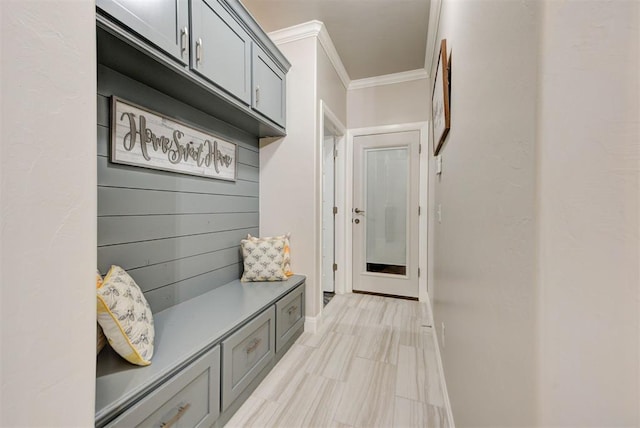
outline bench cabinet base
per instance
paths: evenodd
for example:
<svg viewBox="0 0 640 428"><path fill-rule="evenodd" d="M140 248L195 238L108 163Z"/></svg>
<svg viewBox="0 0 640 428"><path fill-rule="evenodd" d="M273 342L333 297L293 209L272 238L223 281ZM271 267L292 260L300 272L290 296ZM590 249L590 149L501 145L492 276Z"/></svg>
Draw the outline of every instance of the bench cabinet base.
<svg viewBox="0 0 640 428"><path fill-rule="evenodd" d="M194 427L209 427L217 420L219 413L220 347L216 346L147 396L108 425L108 427L155 427L171 425Z"/></svg>
<svg viewBox="0 0 640 428"><path fill-rule="evenodd" d="M99 358L96 394L96 427L212 427L223 427L300 335L304 327L304 277L296 276L287 281L278 284L234 282L194 299L187 301L154 315L154 324L161 344L150 366L136 368L125 362L113 352ZM194 349L185 354L183 348Z"/></svg>

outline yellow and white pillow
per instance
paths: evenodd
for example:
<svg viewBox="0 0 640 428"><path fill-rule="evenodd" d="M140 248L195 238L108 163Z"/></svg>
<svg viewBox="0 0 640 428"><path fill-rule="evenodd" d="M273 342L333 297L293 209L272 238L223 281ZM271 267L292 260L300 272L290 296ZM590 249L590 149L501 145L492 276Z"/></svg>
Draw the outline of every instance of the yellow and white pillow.
<svg viewBox="0 0 640 428"><path fill-rule="evenodd" d="M285 235L280 235L272 237L263 237L261 238L255 237L250 234L249 233L247 239L255 242L273 240L273 239L280 240L284 240L284 253L283 268L284 272L287 277L294 275L291 269L290 243L290 232Z"/></svg>
<svg viewBox="0 0 640 428"><path fill-rule="evenodd" d="M154 349L154 329L152 312L141 290L132 278L121 268L117 266L112 266L103 283L97 290L97 305L98 321L104 332L112 348L120 355L128 361L134 364L145 366L150 364Z"/></svg>
<svg viewBox="0 0 640 428"><path fill-rule="evenodd" d="M288 279L283 269L285 244L284 239L256 240L252 239L241 240L241 244L244 261L244 272L241 281L245 282L254 281L280 281Z"/></svg>
<svg viewBox="0 0 640 428"><path fill-rule="evenodd" d="M97 322L97 336L96 355L98 355L102 349L103 349L107 342L107 340L102 329ZM96 273L96 289L101 287L103 283L103 279L98 270Z"/></svg>

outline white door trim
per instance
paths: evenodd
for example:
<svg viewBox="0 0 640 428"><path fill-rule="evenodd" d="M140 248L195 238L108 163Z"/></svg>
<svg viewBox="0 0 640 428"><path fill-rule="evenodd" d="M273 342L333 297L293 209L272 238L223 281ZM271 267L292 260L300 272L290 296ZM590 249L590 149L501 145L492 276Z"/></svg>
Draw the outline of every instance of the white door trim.
<svg viewBox="0 0 640 428"><path fill-rule="evenodd" d="M334 257L338 267L335 277L334 285L336 294L344 294L346 282L343 266L346 261L346 254L344 253L345 231L351 229L345 229L345 193L344 189L346 166L345 146L347 130L345 126L324 101L320 99L318 113L318 154L319 163L318 168L317 183L322 187L323 163L323 147L325 123L325 117L332 126L336 132L336 143L337 157L334 164L335 174L335 192L334 199L338 210L335 220L335 242ZM316 215L320 225L317 229L318 234L317 242L322 243L322 188L320 187L316 192L318 198ZM321 244L317 262L318 272L321 272L323 254ZM319 317L322 313L323 299L321 285L318 290L320 306Z"/></svg>
<svg viewBox="0 0 640 428"><path fill-rule="evenodd" d="M420 122L348 129L345 147L346 151L344 158L345 166L344 187L337 180L336 184L344 189L344 208L343 213L351 213L353 206L353 138L357 136L380 134L408 131L419 131L419 139L422 149L419 156L420 166L419 201L421 209L421 214L419 218L419 266L421 274L418 280L418 296L420 301L428 301L429 278L432 273L427 271L428 263L427 247L428 243L428 218L432 215L427 206L428 196L428 152L428 122ZM341 247L341 253L344 257L344 268L341 273L341 280L345 286L343 292L348 293L353 292L351 279L353 270L352 257L353 242L351 233L345 233L351 230L351 215L342 217L342 229L344 233L344 241L337 240L336 248ZM338 289L336 275L336 291Z"/></svg>

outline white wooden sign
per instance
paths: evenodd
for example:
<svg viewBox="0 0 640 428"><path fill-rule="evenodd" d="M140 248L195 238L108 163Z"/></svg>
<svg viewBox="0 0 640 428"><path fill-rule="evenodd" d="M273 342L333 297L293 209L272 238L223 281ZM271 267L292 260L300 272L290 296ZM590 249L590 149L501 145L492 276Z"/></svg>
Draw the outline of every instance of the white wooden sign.
<svg viewBox="0 0 640 428"><path fill-rule="evenodd" d="M116 97L112 98L111 121L111 161L118 163L232 181L236 181L237 145L180 122Z"/></svg>

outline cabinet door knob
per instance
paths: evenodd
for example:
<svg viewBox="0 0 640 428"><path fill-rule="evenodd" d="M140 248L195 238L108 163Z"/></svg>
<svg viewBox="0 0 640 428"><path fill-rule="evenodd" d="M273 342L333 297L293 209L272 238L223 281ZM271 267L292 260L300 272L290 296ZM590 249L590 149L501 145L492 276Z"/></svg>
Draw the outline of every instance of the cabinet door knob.
<svg viewBox="0 0 640 428"><path fill-rule="evenodd" d="M260 101L260 88L258 85L255 90L256 106Z"/></svg>

